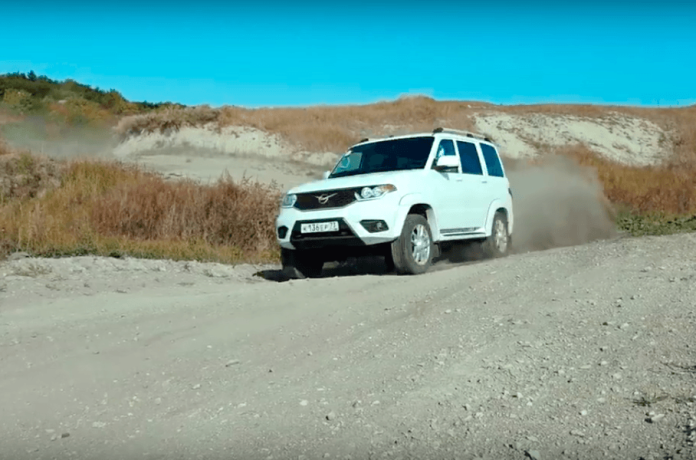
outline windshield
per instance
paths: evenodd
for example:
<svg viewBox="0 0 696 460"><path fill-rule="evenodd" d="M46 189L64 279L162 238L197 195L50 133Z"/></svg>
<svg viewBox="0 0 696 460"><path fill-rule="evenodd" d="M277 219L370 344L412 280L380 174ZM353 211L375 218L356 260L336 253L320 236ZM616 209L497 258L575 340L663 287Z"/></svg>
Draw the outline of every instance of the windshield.
<svg viewBox="0 0 696 460"><path fill-rule="evenodd" d="M372 173L402 170L420 169L425 168L434 139L432 136L417 137L389 140L376 142L355 146L341 158L330 176L332 178L349 176Z"/></svg>

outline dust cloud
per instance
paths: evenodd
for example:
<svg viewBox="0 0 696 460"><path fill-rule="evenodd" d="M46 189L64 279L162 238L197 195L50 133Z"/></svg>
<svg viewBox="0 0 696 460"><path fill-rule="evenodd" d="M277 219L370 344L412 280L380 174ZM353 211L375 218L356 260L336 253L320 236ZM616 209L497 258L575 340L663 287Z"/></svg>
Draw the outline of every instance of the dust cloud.
<svg viewBox="0 0 696 460"><path fill-rule="evenodd" d="M617 234L612 208L604 196L601 185L594 170L580 166L570 158L558 155L551 155L533 164L520 161L506 160L505 165L512 188L514 212L513 251L518 253L584 244L598 240L612 238Z"/></svg>
<svg viewBox="0 0 696 460"><path fill-rule="evenodd" d="M118 144L109 128L86 126L60 126L49 122L43 117L37 116L35 117L28 117L19 122L8 123L0 126L0 134L11 147L20 150L28 150L35 154L48 156L57 159L66 159L88 157L113 159L113 148Z"/></svg>

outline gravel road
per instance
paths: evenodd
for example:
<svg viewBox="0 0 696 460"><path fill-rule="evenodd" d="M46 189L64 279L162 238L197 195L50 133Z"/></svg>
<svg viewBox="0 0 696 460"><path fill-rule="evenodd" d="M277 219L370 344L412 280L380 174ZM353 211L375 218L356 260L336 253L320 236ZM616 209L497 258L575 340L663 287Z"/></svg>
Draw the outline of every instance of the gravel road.
<svg viewBox="0 0 696 460"><path fill-rule="evenodd" d="M0 459L114 458L176 459L361 459L366 458L509 459L694 459L696 432L696 234L636 239L623 238L440 269L416 278L387 275L333 276L315 280L276 282L255 275L275 268L89 257L49 260L25 259L0 263Z"/></svg>

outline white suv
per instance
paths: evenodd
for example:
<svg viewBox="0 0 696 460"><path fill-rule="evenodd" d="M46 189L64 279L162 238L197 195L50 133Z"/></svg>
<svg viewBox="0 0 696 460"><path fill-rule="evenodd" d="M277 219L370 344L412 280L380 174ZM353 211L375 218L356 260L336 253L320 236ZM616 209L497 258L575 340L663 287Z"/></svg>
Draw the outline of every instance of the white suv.
<svg viewBox="0 0 696 460"><path fill-rule="evenodd" d="M390 268L400 274L420 274L426 272L443 244L468 240L478 243L487 257L500 257L506 255L510 246L513 224L512 192L496 147L485 137L464 131L438 128L431 132L373 140L366 139L351 147L339 160L333 170L324 174L324 179L293 188L284 195L276 224L277 240L280 246L283 268L295 277L317 277L321 275L324 263L365 255L382 255Z"/></svg>

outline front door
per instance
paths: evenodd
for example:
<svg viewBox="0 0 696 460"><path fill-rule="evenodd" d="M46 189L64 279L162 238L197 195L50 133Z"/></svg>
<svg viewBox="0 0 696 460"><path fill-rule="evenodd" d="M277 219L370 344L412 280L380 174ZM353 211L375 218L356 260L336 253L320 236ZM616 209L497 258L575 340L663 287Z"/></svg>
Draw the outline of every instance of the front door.
<svg viewBox="0 0 696 460"><path fill-rule="evenodd" d="M460 169L458 165L457 167L450 170L431 170L433 191L436 192L432 195L433 203L437 217L440 234L446 237L453 232L456 231L461 224L461 216L459 215L460 203L463 198L462 194ZM454 143L451 139L442 139L438 146L435 161L442 156L457 156Z"/></svg>

